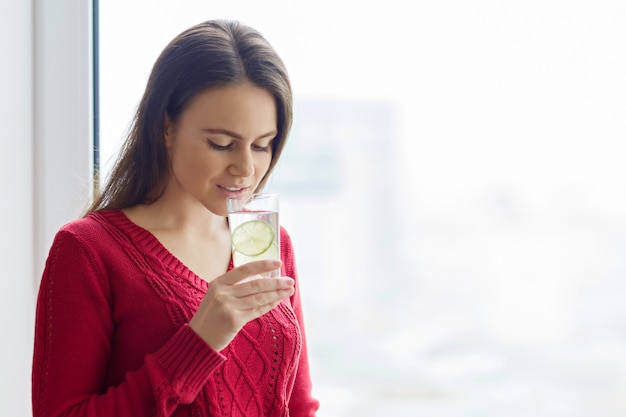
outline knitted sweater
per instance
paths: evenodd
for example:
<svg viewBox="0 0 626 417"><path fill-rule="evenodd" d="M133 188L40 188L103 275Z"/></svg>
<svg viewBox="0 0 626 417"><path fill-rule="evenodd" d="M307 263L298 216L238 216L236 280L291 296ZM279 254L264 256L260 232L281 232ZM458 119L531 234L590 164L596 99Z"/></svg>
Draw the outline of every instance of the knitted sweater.
<svg viewBox="0 0 626 417"><path fill-rule="evenodd" d="M32 380L33 417L131 417L276 416L309 417L315 415L319 403L312 396L300 298L293 252L288 233L281 229L282 275L296 279L296 292L265 315L245 325L228 347L218 352L209 347L187 324L198 307L209 284L197 276L176 258L149 232L130 221L120 210L94 213L65 225L55 236L43 274L37 304Z"/></svg>

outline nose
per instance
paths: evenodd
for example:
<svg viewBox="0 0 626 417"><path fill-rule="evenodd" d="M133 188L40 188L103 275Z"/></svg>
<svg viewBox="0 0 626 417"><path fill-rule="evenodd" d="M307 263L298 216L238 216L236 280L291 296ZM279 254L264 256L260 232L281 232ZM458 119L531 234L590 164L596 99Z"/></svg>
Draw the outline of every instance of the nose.
<svg viewBox="0 0 626 417"><path fill-rule="evenodd" d="M230 164L229 169L230 174L234 176L247 178L252 176L255 172L254 159L251 150L242 150L239 152L233 154L233 159Z"/></svg>

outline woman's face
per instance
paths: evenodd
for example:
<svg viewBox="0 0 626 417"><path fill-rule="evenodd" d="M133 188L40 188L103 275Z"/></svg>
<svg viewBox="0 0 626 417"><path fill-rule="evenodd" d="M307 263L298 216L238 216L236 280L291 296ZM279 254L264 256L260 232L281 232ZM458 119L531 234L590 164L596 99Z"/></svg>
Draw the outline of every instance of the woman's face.
<svg viewBox="0 0 626 417"><path fill-rule="evenodd" d="M227 216L226 197L252 193L256 188L268 170L272 156L272 142L277 134L277 111L275 101L270 92L246 82L238 85L217 87L204 91L196 96L175 124L166 119L165 132L165 144L169 154L172 172L167 192L176 191L177 198L197 200L214 214Z"/></svg>

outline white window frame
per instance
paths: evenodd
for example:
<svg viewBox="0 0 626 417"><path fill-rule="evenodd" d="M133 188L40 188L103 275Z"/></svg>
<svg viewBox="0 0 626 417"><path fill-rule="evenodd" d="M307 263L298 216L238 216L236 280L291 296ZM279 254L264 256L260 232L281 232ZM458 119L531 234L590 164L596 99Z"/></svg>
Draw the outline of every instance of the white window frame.
<svg viewBox="0 0 626 417"><path fill-rule="evenodd" d="M0 1L0 44L7 58L0 70L0 85L3 99L0 103L3 131L3 137L0 141L0 186L3 196L0 212L3 222L0 244L3 260L0 264L0 315L5 336L0 363L5 382L0 390L0 416L31 416L31 372L36 296L49 249L55 234L63 224L79 216L90 194L93 171L93 112L92 39L93 0L31 0L27 1Z"/></svg>
<svg viewBox="0 0 626 417"><path fill-rule="evenodd" d="M60 226L80 215L92 191L93 167L93 5L91 1L61 0L56 1L36 0L34 14L34 174L34 218L36 279L37 284L54 235Z"/></svg>

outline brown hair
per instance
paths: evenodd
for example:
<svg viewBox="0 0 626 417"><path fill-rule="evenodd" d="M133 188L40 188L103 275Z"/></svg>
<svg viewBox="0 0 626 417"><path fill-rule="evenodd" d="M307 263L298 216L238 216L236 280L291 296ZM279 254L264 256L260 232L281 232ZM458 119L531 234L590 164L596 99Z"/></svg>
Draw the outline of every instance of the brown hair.
<svg viewBox="0 0 626 417"><path fill-rule="evenodd" d="M260 183L258 189L263 187L276 164L284 146L292 123L292 93L289 79L284 63L273 48L259 32L252 28L235 21L211 20L196 25L181 33L167 45L155 63L126 139L109 178L100 193L95 195L87 213L99 210L127 208L139 204L149 204L159 199L164 193L170 174L170 167L164 141L164 122L166 114L174 124L195 96L209 88L240 83L246 81L271 92L275 99L278 113L277 127L278 133L272 144L272 158L268 171Z"/></svg>

